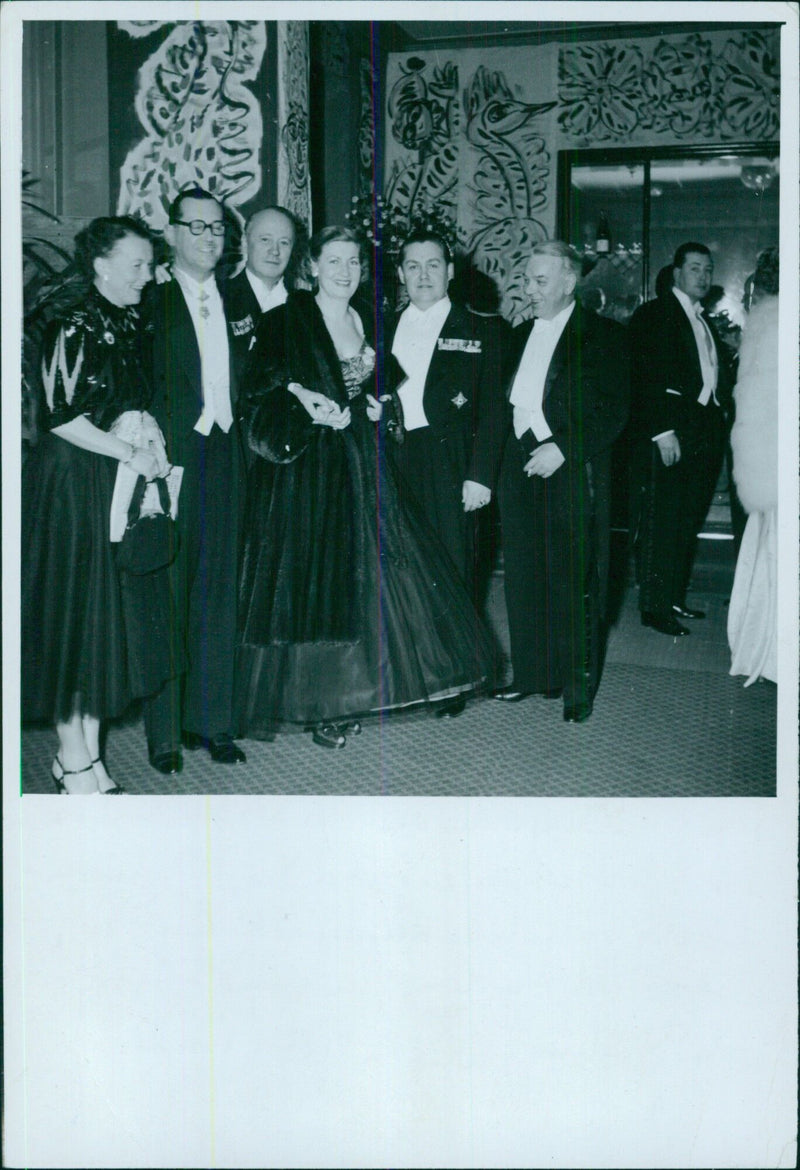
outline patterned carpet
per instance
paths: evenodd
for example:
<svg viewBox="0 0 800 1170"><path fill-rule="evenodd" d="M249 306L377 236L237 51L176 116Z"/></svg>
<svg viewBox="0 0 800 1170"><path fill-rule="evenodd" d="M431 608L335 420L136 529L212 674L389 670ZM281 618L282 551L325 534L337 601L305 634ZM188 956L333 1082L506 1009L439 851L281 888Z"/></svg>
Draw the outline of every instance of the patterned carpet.
<svg viewBox="0 0 800 1170"><path fill-rule="evenodd" d="M608 642L605 667L592 718L582 726L563 723L561 703L532 698L510 707L480 697L469 702L465 714L454 720L438 720L426 708L364 721L363 733L338 752L319 748L303 733L280 735L273 744L242 740L248 763L234 766L214 765L205 751L186 753L181 775L162 777L148 763L142 721L134 716L109 728L105 757L110 773L131 795L223 794L564 797L771 796L776 790L776 686L764 681L745 689L741 680L728 676L725 592L695 589L689 603L707 610L707 620L691 623L692 636L675 641L640 625L634 586L628 586ZM52 793L49 771L56 744L54 730L30 727L22 735L22 792ZM501 576L492 578L487 611L505 653L507 634Z"/></svg>

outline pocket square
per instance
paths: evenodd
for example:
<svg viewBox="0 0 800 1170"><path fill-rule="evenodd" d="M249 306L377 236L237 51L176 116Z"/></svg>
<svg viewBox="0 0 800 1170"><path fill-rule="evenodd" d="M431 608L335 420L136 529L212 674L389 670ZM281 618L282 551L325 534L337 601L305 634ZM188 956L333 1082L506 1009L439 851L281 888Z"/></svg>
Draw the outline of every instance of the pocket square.
<svg viewBox="0 0 800 1170"><path fill-rule="evenodd" d="M682 392L672 389L667 388L665 393L670 394L676 396L682 396Z"/></svg>

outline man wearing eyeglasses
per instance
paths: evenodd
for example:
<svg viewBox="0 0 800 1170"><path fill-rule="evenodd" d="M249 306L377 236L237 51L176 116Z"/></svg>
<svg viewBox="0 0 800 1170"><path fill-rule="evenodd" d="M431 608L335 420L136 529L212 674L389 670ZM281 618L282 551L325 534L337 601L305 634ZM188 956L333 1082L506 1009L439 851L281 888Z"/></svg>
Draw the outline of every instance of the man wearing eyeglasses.
<svg viewBox="0 0 800 1170"><path fill-rule="evenodd" d="M199 187L183 191L172 203L164 235L173 252L173 279L155 289L153 300L153 411L163 429L171 462L184 468L179 504L180 549L173 568L176 660L185 644L186 668L183 678L171 681L145 708L150 764L165 775L182 771L182 747L207 749L215 763L243 763L245 755L232 739L232 706L241 459L235 416L236 387L229 326L214 274L223 251L225 230L222 204Z"/></svg>

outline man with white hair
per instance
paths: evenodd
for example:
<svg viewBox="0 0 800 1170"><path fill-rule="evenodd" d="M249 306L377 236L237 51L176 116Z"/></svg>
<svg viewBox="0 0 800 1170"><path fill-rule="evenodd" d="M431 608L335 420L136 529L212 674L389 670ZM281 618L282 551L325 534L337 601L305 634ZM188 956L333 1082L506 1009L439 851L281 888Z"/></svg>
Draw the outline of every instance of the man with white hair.
<svg viewBox="0 0 800 1170"><path fill-rule="evenodd" d="M598 554L608 542L608 505L611 445L626 423L628 403L628 375L623 328L586 310L575 300L582 260L571 247L560 241L545 241L534 247L525 275L534 317L513 330L507 370L507 412L502 450L487 434L482 441L495 447L495 459L502 458L498 493L502 530L506 593L514 682L493 695L503 702L518 702L533 694L563 699L565 722L582 723L591 716L600 667L600 599L604 592L598 568Z"/></svg>

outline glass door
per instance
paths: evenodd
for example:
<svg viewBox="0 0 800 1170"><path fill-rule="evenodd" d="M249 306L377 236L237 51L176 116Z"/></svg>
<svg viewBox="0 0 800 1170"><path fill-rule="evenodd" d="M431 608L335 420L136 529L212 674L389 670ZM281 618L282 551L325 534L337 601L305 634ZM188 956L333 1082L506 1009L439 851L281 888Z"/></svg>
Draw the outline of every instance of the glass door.
<svg viewBox="0 0 800 1170"><path fill-rule="evenodd" d="M764 248L778 243L779 207L779 173L777 160L766 156L732 156L709 159L667 158L653 161L650 168L649 254L651 263L647 297L655 296L655 279L662 267L670 267L676 246L687 239L707 243L714 259L714 290L707 309L714 317L724 339L734 346L744 319L743 295L746 278L753 272L757 256Z"/></svg>
<svg viewBox="0 0 800 1170"><path fill-rule="evenodd" d="M578 248L583 258L582 300L594 311L626 324L639 304L655 296L659 272L671 281L671 262L676 248L685 241L705 242L713 255L715 284L705 305L735 362L745 314L743 297L746 281L762 248L779 243L779 144L771 143L701 149L659 148L638 150L562 152L559 157L558 235ZM717 540L731 541L743 522L738 503L730 488L729 465L725 463L703 533ZM629 437L622 435L613 452L612 525L627 531L629 511Z"/></svg>
<svg viewBox="0 0 800 1170"><path fill-rule="evenodd" d="M668 149L562 152L559 158L559 236L578 248L584 259L583 293L589 306L624 323L641 302L654 296L657 273L670 262L677 246L688 239L707 243L714 257L717 304L739 326L743 320L742 299L744 284L761 249L778 242L779 202L778 143L690 150Z"/></svg>
<svg viewBox="0 0 800 1170"><path fill-rule="evenodd" d="M641 302L642 297L645 229L644 216L645 165L641 163L609 164L600 163L572 167L569 193L570 205L570 222L574 225L569 240L583 255L582 301L595 311L625 323Z"/></svg>

